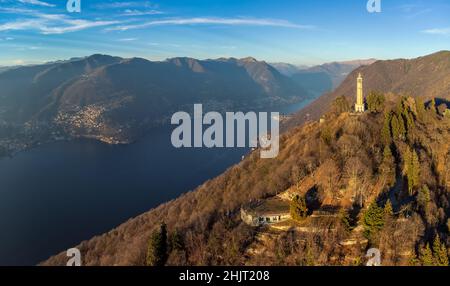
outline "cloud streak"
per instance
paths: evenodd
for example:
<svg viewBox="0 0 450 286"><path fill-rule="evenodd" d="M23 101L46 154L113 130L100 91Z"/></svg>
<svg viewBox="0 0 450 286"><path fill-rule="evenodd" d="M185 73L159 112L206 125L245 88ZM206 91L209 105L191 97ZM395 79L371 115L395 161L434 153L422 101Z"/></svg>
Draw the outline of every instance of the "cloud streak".
<svg viewBox="0 0 450 286"><path fill-rule="evenodd" d="M77 19L71 18L62 14L49 14L37 13L34 18L14 21L0 24L0 31L36 30L43 34L61 34L70 32L74 32L96 27L101 27L118 24L122 22L116 21L110 21Z"/></svg>
<svg viewBox="0 0 450 286"><path fill-rule="evenodd" d="M98 4L97 3L96 7L102 9L109 9L126 8L135 7L152 8L156 8L159 6L148 1L116 1L114 2Z"/></svg>
<svg viewBox="0 0 450 286"><path fill-rule="evenodd" d="M46 7L55 7L56 5L48 3L43 1L37 0L17 0L20 2L25 4L29 4L34 5Z"/></svg>
<svg viewBox="0 0 450 286"><path fill-rule="evenodd" d="M230 18L221 18L199 17L196 18L187 18L165 19L148 21L144 23L140 24L125 25L109 28L106 30L114 30L125 31L135 29L141 29L150 27L154 26L171 25L226 25L239 26L237 25L246 26L266 26L287 28L300 29L312 29L316 26L306 25L301 25L289 22L289 21L274 19L262 19Z"/></svg>
<svg viewBox="0 0 450 286"><path fill-rule="evenodd" d="M156 15L165 14L161 11L155 10L151 10L145 11L134 9L126 9L123 13L122 15L125 16L139 16L152 15Z"/></svg>
<svg viewBox="0 0 450 286"><path fill-rule="evenodd" d="M441 35L450 36L450 27L448 28L436 28L424 30L423 29L422 33L434 35Z"/></svg>

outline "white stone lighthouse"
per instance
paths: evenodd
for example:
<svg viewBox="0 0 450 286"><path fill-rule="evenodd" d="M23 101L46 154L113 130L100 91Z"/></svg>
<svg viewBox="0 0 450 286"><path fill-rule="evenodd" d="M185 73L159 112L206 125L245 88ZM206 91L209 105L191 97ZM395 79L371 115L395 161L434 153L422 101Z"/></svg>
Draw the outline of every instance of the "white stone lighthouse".
<svg viewBox="0 0 450 286"><path fill-rule="evenodd" d="M357 83L357 95L355 107L355 112L360 113L366 112L365 111L364 99L363 90L363 79L361 73L358 74Z"/></svg>

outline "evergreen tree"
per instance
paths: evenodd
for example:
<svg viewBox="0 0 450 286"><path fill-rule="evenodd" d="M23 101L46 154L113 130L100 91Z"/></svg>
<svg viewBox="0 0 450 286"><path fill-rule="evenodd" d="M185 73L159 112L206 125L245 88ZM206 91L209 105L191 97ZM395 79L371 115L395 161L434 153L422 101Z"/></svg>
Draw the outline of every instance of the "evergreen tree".
<svg viewBox="0 0 450 286"><path fill-rule="evenodd" d="M395 114L392 116L391 123L392 136L394 140L398 140L400 137L400 130L398 118Z"/></svg>
<svg viewBox="0 0 450 286"><path fill-rule="evenodd" d="M412 162L411 164L412 168L411 172L412 182L412 186L413 188L418 186L420 182L420 164L418 155L416 151L414 150L413 149L412 156ZM412 191L410 191L410 195L412 195Z"/></svg>
<svg viewBox="0 0 450 286"><path fill-rule="evenodd" d="M148 248L146 262L148 266L164 266L167 260L167 229L165 223L162 223L157 230L154 231L151 236L148 244Z"/></svg>
<svg viewBox="0 0 450 286"><path fill-rule="evenodd" d="M387 113L385 113L385 117L382 132L382 139L385 146L390 145L392 140L391 127L392 114L389 112Z"/></svg>
<svg viewBox="0 0 450 286"><path fill-rule="evenodd" d="M408 185L408 191L409 195L413 195L414 188L419 185L420 179L420 165L419 158L415 150L411 150L410 146L406 150L404 157L404 173L407 177Z"/></svg>
<svg viewBox="0 0 450 286"><path fill-rule="evenodd" d="M376 202L375 202L370 205L368 209L364 214L363 221L365 228L365 234L367 238L372 239L373 239L376 234L383 228L385 222L384 221L384 209L378 206Z"/></svg>
<svg viewBox="0 0 450 286"><path fill-rule="evenodd" d="M403 119L401 115L398 115L394 114L391 121L392 135L392 137L396 140L403 140L405 139L406 131Z"/></svg>
<svg viewBox="0 0 450 286"><path fill-rule="evenodd" d="M340 114L345 112L349 112L351 109L351 108L350 104L345 96L338 96L333 103L333 109L335 113L339 115Z"/></svg>
<svg viewBox="0 0 450 286"><path fill-rule="evenodd" d="M407 112L406 115L406 123L407 134L409 135L413 135L413 132L415 128L414 118L412 114L409 112Z"/></svg>
<svg viewBox="0 0 450 286"><path fill-rule="evenodd" d="M406 136L406 129L403 117L400 115L398 115L399 129L399 139L404 140L405 140Z"/></svg>
<svg viewBox="0 0 450 286"><path fill-rule="evenodd" d="M401 100L397 102L396 109L396 114L398 115L402 115L404 111L405 107L406 98L403 95L401 99Z"/></svg>
<svg viewBox="0 0 450 286"><path fill-rule="evenodd" d="M388 220L392 218L394 214L393 211L393 209L392 204L390 200L387 200L387 201L384 208L384 216L385 220Z"/></svg>
<svg viewBox="0 0 450 286"><path fill-rule="evenodd" d="M377 92L374 91L370 92L366 99L366 100L368 107L369 112L376 113L382 112L384 108L385 97L384 94Z"/></svg>
<svg viewBox="0 0 450 286"><path fill-rule="evenodd" d="M179 229L175 229L170 236L169 243L169 247L171 251L176 250L183 250L185 246L184 241L182 234L177 230Z"/></svg>
<svg viewBox="0 0 450 286"><path fill-rule="evenodd" d="M448 258L447 251L445 244L441 242L439 235L437 235L434 241L433 245L433 249L434 261L436 266L449 266L449 262Z"/></svg>
<svg viewBox="0 0 450 286"><path fill-rule="evenodd" d="M407 177L408 181L408 192L411 192L412 184L411 176L410 176L412 168L412 152L409 146L407 148L403 157L404 164L403 169L403 175L405 175Z"/></svg>
<svg viewBox="0 0 450 286"><path fill-rule="evenodd" d="M307 207L305 197L297 195L292 199L290 206L290 212L292 219L299 221L300 221L307 217L308 210Z"/></svg>
<svg viewBox="0 0 450 286"><path fill-rule="evenodd" d="M381 170L386 179L386 184L389 186L393 186L395 183L395 161L391 151L391 149L387 144L384 148L383 155L383 161L381 165Z"/></svg>
<svg viewBox="0 0 450 286"><path fill-rule="evenodd" d="M422 99L420 98L416 98L415 101L417 113L417 119L422 122L424 123L426 114L425 105Z"/></svg>
<svg viewBox="0 0 450 286"><path fill-rule="evenodd" d="M430 191L427 185L423 185L420 189L417 196L417 202L420 208L426 209L428 202L432 201L431 200L431 198Z"/></svg>
<svg viewBox="0 0 450 286"><path fill-rule="evenodd" d="M429 244L427 244L420 252L419 259L422 265L425 266L433 266L434 264L433 254L432 252Z"/></svg>
<svg viewBox="0 0 450 286"><path fill-rule="evenodd" d="M346 231L350 231L351 229L350 215L349 215L348 211L342 208L339 213L339 216L340 220Z"/></svg>

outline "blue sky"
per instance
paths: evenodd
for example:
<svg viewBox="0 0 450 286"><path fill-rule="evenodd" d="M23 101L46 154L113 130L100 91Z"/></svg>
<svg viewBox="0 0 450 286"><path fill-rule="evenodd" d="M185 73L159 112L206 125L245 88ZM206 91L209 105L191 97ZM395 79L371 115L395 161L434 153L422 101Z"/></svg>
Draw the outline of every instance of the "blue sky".
<svg viewBox="0 0 450 286"><path fill-rule="evenodd" d="M369 58L387 59L398 58L411 58L450 48L450 0L382 0L382 13L369 14L366 8L367 0L166 0L144 1L81 0L82 13L67 13L65 0L0 0L0 65L28 64L100 53L128 57L142 57L152 60L162 60L169 57L186 56L197 58L240 57L250 56L271 62L285 62L310 65L333 61Z"/></svg>

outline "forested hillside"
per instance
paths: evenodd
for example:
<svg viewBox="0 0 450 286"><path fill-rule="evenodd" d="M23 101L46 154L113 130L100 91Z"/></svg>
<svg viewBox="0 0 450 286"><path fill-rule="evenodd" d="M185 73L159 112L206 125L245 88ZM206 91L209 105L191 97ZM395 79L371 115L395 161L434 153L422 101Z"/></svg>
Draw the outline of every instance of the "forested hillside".
<svg viewBox="0 0 450 286"><path fill-rule="evenodd" d="M364 262L366 249L377 246L382 252L384 265L435 264L448 264L450 197L450 120L443 106L436 106L435 101L425 102L411 97L373 92L367 98L369 111L360 115L350 113L350 104L345 97L337 97L324 117L325 123L312 122L292 130L282 136L280 155L274 159L260 159L258 150L219 177L207 182L195 190L127 222L112 231L79 244L85 265L333 265L358 265ZM284 231L272 231L248 226L241 221L239 211L241 207L287 191L304 198L308 192L315 191L319 206L310 206L311 211L327 206L335 208L340 215L320 219L309 217L291 221L291 227ZM64 264L66 259L64 252L42 263L46 265Z"/></svg>

